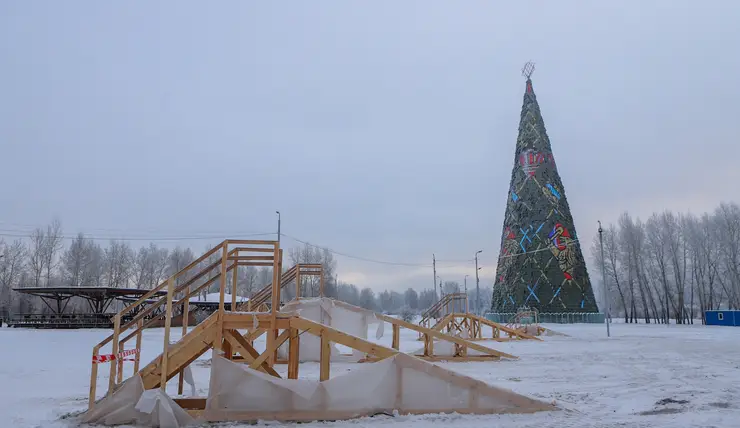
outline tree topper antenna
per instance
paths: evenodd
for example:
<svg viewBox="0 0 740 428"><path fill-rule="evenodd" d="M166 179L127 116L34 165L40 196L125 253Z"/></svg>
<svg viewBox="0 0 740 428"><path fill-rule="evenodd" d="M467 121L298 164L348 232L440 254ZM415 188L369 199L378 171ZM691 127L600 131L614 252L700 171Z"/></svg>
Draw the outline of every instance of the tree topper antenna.
<svg viewBox="0 0 740 428"><path fill-rule="evenodd" d="M535 65L532 61L528 61L524 66L522 69L522 76L526 77L527 79L531 79L530 78L533 73L535 69Z"/></svg>

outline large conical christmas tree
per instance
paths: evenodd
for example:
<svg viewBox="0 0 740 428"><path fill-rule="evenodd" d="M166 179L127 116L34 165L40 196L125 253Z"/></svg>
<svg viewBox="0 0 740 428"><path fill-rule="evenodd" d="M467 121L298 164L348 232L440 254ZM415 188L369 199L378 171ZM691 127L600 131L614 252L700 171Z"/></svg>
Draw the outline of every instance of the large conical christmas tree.
<svg viewBox="0 0 740 428"><path fill-rule="evenodd" d="M586 312L598 312L593 292L563 186L557 170L549 140L529 75L530 69L527 78L516 149L515 159L507 203L502 237L491 309L495 313L512 313L524 306L535 308L541 313Z"/></svg>

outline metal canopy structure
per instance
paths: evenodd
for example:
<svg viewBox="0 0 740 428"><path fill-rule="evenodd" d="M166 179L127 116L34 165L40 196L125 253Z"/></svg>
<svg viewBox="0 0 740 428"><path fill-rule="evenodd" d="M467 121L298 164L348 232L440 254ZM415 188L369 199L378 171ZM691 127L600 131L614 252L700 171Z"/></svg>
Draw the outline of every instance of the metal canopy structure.
<svg viewBox="0 0 740 428"><path fill-rule="evenodd" d="M151 290L124 288L102 287L24 287L22 288L13 288L14 291L25 294L38 297L51 309L54 314L61 315L64 311L69 301L73 297L79 297L87 301L93 314L104 314L114 300L124 300L141 297ZM167 294L164 292L156 292L155 295L160 296ZM50 304L53 300L54 305Z"/></svg>

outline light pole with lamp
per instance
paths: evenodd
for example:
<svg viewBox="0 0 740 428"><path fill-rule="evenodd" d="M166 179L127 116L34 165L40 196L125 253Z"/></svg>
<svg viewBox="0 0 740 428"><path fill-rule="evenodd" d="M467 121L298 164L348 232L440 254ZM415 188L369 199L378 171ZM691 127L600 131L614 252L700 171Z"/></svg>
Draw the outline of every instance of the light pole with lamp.
<svg viewBox="0 0 740 428"><path fill-rule="evenodd" d="M599 235L601 258L602 277L603 285L603 295L604 303L605 319L607 331L607 337L610 337L610 324L609 320L610 314L609 301L607 293L606 275L605 268L603 241L602 235L603 231L600 221L598 221L599 226L598 231Z"/></svg>
<svg viewBox="0 0 740 428"><path fill-rule="evenodd" d="M475 253L475 262L476 272L475 270L476 278L476 314L480 316L480 307L479 302L480 304L479 297L480 299L479 282L479 272L477 272L481 269L478 267L478 254L483 252L480 250Z"/></svg>
<svg viewBox="0 0 740 428"><path fill-rule="evenodd" d="M281 216L280 211L276 211L276 213L278 217L277 238L278 246L279 248L281 237Z"/></svg>

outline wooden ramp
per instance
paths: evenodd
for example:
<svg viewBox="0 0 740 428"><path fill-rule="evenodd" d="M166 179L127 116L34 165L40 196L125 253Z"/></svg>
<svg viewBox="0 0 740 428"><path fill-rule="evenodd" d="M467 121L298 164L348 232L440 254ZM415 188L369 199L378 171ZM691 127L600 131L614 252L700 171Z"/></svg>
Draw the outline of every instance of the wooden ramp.
<svg viewBox="0 0 740 428"><path fill-rule="evenodd" d="M519 359L516 356L481 345L464 338L404 321L400 319L371 311L341 301L325 298L320 298L309 301L292 302L284 307L285 311L297 310L299 313L301 305L321 305L324 301L328 307L336 307L347 311L366 315L391 325L392 329L392 348L398 350L400 346L400 329L404 328L417 332L424 342L424 348L413 354L413 355L428 361L449 361L453 362L495 360L504 359ZM325 318L331 322L332 315L327 313ZM375 361L371 356L366 361Z"/></svg>
<svg viewBox="0 0 740 428"><path fill-rule="evenodd" d="M453 336L463 337L469 340L475 341L480 340L508 341L513 340L543 340L533 335L529 334L524 330L513 328L487 319L471 313L451 313L440 319L431 329L437 331L444 332ZM486 337L483 332L483 326L491 328L491 337ZM418 340L424 340L421 336Z"/></svg>

